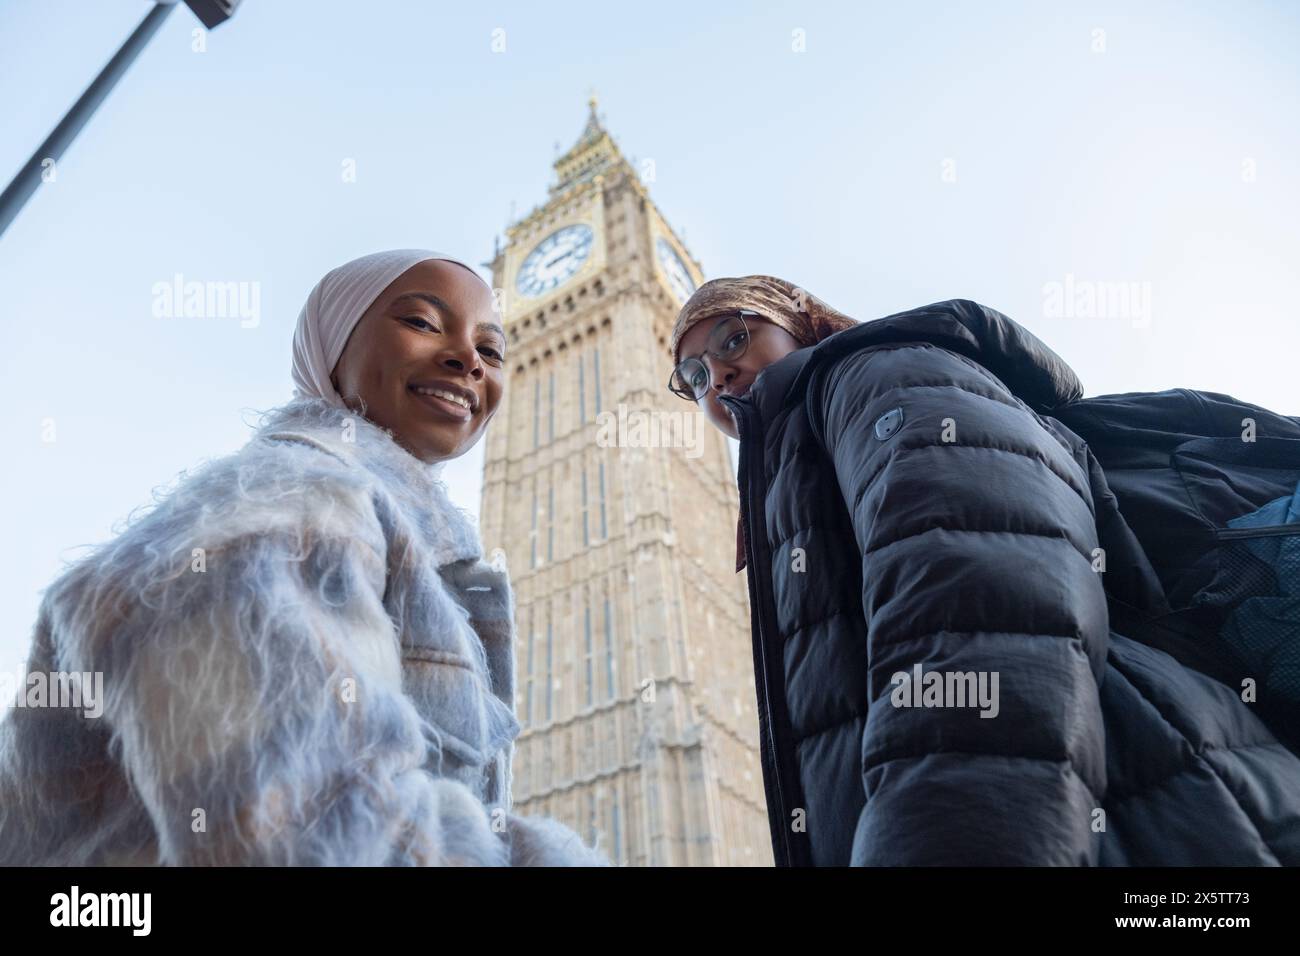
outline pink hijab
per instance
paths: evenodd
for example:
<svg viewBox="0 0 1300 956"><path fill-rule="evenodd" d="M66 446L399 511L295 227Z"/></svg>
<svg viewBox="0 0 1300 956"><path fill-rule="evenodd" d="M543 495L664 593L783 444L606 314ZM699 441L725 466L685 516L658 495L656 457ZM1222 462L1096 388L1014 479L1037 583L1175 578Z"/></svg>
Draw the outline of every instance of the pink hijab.
<svg viewBox="0 0 1300 956"><path fill-rule="evenodd" d="M346 405L333 386L330 377L354 328L375 299L394 281L414 265L427 260L445 260L462 265L487 285L477 271L460 259L441 253L420 249L400 249L380 252L354 259L328 272L311 291L299 315L294 333L292 373L296 397L320 397L339 407Z"/></svg>

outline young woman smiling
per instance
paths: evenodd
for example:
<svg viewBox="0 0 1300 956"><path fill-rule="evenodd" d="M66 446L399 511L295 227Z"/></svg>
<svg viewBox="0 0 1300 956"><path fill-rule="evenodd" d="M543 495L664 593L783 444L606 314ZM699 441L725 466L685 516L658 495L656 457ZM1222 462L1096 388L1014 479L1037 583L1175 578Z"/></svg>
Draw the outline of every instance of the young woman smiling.
<svg viewBox="0 0 1300 956"><path fill-rule="evenodd" d="M506 343L487 284L458 259L425 250L398 250L360 258L328 273L310 293L295 330L293 364L296 399L272 412L242 451L204 466L117 538L69 569L48 589L40 611L28 669L103 673L105 698L99 719L69 708L14 708L0 729L0 864L581 865L607 862L557 822L512 814L509 773L518 724L514 715L513 596L506 574L484 561L475 526L449 499L439 471L478 442L502 400Z"/></svg>

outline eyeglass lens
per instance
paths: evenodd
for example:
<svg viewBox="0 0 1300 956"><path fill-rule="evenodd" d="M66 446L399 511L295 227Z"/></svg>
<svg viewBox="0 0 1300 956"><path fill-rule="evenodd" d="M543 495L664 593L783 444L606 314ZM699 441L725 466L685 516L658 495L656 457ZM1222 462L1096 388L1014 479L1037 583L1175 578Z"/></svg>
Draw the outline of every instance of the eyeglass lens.
<svg viewBox="0 0 1300 956"><path fill-rule="evenodd" d="M726 361L739 357L747 346L749 335L743 319L738 314L719 323L711 332L707 348L708 353L721 360ZM690 393L697 399L707 392L710 374L701 359L692 357L685 360L676 367L674 379L679 391Z"/></svg>

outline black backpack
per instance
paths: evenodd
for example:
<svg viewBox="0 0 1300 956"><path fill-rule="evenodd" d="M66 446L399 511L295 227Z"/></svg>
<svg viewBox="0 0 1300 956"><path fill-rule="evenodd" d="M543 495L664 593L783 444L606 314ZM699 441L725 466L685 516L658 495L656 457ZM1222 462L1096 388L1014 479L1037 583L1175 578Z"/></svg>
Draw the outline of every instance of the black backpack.
<svg viewBox="0 0 1300 956"><path fill-rule="evenodd" d="M1159 648L1241 692L1247 678L1254 682L1260 716L1293 751L1300 744L1300 420L1216 393L1175 389L1153 393L1129 393L1081 399L1053 409L1048 413L1084 439L1099 462L1123 518L1136 537L1164 591L1164 600L1134 607L1131 582L1105 579L1114 630Z"/></svg>

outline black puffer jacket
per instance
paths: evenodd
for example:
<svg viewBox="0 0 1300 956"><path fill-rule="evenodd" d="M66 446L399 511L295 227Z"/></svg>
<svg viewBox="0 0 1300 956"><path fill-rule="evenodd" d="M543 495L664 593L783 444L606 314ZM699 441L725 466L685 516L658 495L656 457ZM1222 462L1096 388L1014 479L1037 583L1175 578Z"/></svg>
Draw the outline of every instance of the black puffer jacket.
<svg viewBox="0 0 1300 956"><path fill-rule="evenodd" d="M1300 865L1300 762L1227 686L1157 650L1109 630L1104 574L1130 605L1158 614L1165 602L1160 586L1084 441L1046 413L1083 391L1072 370L1036 338L1001 313L958 299L863 324L769 365L742 399L724 398L741 430L740 474L767 799L777 865ZM973 700L980 675L997 709ZM945 681L947 696L926 690L936 678ZM954 694L959 684L973 692L964 702Z"/></svg>

